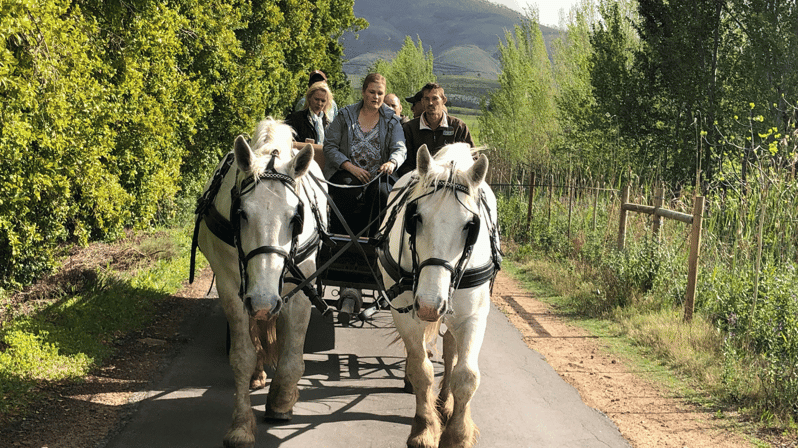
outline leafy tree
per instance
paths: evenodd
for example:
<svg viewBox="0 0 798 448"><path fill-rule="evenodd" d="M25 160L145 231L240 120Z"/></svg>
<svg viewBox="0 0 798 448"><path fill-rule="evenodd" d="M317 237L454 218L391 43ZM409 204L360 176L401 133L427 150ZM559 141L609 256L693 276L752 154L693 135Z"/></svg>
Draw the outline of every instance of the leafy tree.
<svg viewBox="0 0 798 448"><path fill-rule="evenodd" d="M584 168L599 174L598 170L606 165L609 151L595 125L594 120L601 117L596 111L596 102L591 81L593 50L591 43L591 25L597 21L597 10L593 0L583 0L570 11L570 19L564 26L564 31L553 43L553 71L557 87L555 99L557 107L557 119L569 144L576 146L583 155L576 161Z"/></svg>
<svg viewBox="0 0 798 448"><path fill-rule="evenodd" d="M536 16L532 14L512 31L506 33L504 42L498 42L502 70L499 76L500 88L490 94L489 102L483 103L480 119L481 139L492 149L492 161L503 161L512 172L521 173L526 165L540 166L547 164L550 156L551 144L559 133L554 98L554 85L551 67Z"/></svg>
<svg viewBox="0 0 798 448"><path fill-rule="evenodd" d="M724 0L697 2L685 0L668 1L656 0L639 0L639 32L642 43L636 62L640 75L636 89L640 101L628 121L623 121L627 126L635 122L643 124L638 132L646 136L649 145L640 148L636 156L646 163L645 168L658 167L668 179L681 181L693 179L697 163L697 143L694 130L700 110L703 117L713 119L716 115L720 99L718 94L721 88L717 71L717 53L724 35L724 25L720 14Z"/></svg>
<svg viewBox="0 0 798 448"><path fill-rule="evenodd" d="M53 248L62 241L113 237L127 226L146 227L172 213L179 198L189 205L236 134L250 131L265 114L281 116L306 84L310 69L324 69L334 87L345 84L341 66L342 47L336 40L346 30L357 31L368 24L352 13L352 0L231 0L106 0L4 0L0 9L0 134L0 288L26 282L53 263Z"/></svg>

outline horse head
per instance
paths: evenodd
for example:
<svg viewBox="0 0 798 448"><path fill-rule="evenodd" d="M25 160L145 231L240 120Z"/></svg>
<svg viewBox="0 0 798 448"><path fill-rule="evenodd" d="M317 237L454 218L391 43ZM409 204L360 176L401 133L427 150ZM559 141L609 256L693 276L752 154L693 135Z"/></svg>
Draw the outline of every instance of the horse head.
<svg viewBox="0 0 798 448"><path fill-rule="evenodd" d="M488 167L488 160L484 154L474 161L468 144L455 144L443 148L433 160L425 144L420 147L417 154L417 171L419 180L409 198L405 218L405 228L410 236L416 282L414 290L414 306L419 319L431 322L439 320L451 307L450 300L466 266L472 249L481 230L478 197L480 186L484 181Z"/></svg>
<svg viewBox="0 0 798 448"><path fill-rule="evenodd" d="M234 143L235 160L238 171L231 208L230 218L235 230L241 280L239 294L249 315L258 319L266 319L278 315L282 305L281 290L287 263L292 263L299 235L303 233L305 205L300 198L300 180L308 171L313 159L313 149L309 144L293 156L291 146L291 130L287 125L271 120L266 120L257 127L251 146L244 137L239 136Z"/></svg>

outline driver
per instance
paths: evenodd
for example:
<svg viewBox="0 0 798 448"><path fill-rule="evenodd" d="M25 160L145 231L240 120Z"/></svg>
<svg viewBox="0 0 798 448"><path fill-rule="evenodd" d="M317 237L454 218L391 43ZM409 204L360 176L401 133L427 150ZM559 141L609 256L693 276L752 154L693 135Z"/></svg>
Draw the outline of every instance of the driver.
<svg viewBox="0 0 798 448"><path fill-rule="evenodd" d="M325 160L324 175L332 184L347 185L365 185L379 174L386 177L370 184L365 189L361 188L340 188L330 185L330 196L345 215L353 231L357 233L387 205L388 193L396 178L391 175L405 161L406 153L405 139L399 116L383 102L386 94L386 79L377 72L366 76L362 85L361 101L341 109L327 130L323 146ZM340 231L340 224L333 214L331 222L333 232ZM374 228L379 226L378 220Z"/></svg>

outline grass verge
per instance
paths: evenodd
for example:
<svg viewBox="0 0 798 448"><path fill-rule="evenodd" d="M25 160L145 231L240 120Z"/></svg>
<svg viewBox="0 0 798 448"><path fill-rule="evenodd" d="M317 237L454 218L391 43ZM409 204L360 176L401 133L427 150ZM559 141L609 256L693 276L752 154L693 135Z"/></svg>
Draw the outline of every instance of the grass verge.
<svg viewBox="0 0 798 448"><path fill-rule="evenodd" d="M185 281L189 266L190 229L182 228L132 234L113 244L97 243L77 252L90 255L81 257L75 254L63 261L63 269L31 289L2 298L2 308L6 310L0 335L0 424L24 414L29 404L38 398L37 391L47 384L68 381L79 381L113 354L116 341L130 332L143 327L153 318L157 303L175 293Z"/></svg>
<svg viewBox="0 0 798 448"><path fill-rule="evenodd" d="M633 299L629 305L596 313L594 309L585 306L588 296L597 294L597 288L588 280L584 280L575 266L567 260L553 259L541 254L528 254L522 258L503 263L503 269L538 299L552 307L553 311L589 333L602 339L608 351L646 379L662 386L662 390L669 390L672 396L699 406L720 419L726 419L757 447L781 446L796 446L781 444L786 440L794 439L798 433L794 428L781 429L774 444L767 442L774 428L766 422L745 420L736 403L724 399L723 382L728 381L729 371L745 371L745 365L729 366L722 352L724 346L722 336L705 316L695 315L692 323L684 323L681 310L670 308L652 308L643 298Z"/></svg>

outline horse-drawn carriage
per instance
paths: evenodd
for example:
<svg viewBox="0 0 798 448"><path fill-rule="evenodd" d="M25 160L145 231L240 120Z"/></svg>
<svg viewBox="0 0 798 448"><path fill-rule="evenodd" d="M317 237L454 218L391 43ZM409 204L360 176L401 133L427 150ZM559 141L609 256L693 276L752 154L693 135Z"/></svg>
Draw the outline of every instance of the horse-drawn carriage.
<svg viewBox="0 0 798 448"><path fill-rule="evenodd" d="M288 421L300 393L297 384L304 372L303 347L313 306L329 321L336 312L340 325L348 325L353 318L366 319L381 309L390 309L408 355L406 370L418 401L408 447L472 446L476 436L468 405L479 383L477 358L485 330L491 283L501 263L494 196L484 181L489 163L483 154L475 161L468 145L449 145L432 158L424 146L418 150L417 170L399 179L390 194L387 207L368 225L354 232L330 199L311 145L297 151L291 149L291 129L278 121L263 120L250 141L238 136L232 152L220 163L198 203L193 245L200 248L214 271L220 300L228 321L231 338L229 357L237 387L232 425L224 439L225 447L254 446L255 423L248 390L266 386L265 363L275 367L266 402L266 420ZM443 340L444 375L436 402L433 371L425 346L445 324ZM345 233L328 233L328 209L341 219ZM337 298L324 290L338 287ZM367 291L365 305L360 291Z"/></svg>

